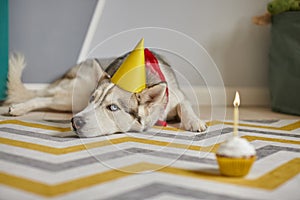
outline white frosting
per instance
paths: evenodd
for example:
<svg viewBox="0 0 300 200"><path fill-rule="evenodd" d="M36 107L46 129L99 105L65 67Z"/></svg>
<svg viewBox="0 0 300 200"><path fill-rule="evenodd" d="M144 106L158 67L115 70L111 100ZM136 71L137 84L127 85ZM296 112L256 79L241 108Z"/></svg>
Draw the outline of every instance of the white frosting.
<svg viewBox="0 0 300 200"><path fill-rule="evenodd" d="M233 137L221 144L217 152L218 155L226 156L231 157L245 157L254 156L256 153L255 148L245 139L238 137Z"/></svg>

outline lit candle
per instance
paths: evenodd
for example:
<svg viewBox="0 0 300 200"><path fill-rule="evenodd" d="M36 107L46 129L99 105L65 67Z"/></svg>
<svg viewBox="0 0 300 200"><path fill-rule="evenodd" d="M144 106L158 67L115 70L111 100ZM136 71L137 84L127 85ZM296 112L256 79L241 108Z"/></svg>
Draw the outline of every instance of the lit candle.
<svg viewBox="0 0 300 200"><path fill-rule="evenodd" d="M233 103L234 107L234 128L233 132L234 136L238 136L238 126L239 116L239 112L238 108L240 104L240 97L238 92L236 90L235 98Z"/></svg>

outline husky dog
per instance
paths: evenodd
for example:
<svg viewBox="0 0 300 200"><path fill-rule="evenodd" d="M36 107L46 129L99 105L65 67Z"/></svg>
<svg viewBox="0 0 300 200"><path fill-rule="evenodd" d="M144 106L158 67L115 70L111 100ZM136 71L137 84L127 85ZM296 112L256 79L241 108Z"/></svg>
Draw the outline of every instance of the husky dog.
<svg viewBox="0 0 300 200"><path fill-rule="evenodd" d="M159 62L160 69L166 79L164 83L152 73L146 70L147 76L147 86L141 93L134 93L126 91L111 82L111 78L128 54L116 59L104 70L99 59L89 59L75 66L59 79L50 84L47 88L40 90L27 90L21 81L22 70L25 66L24 56L17 54L10 55L9 65L8 82L8 97L6 103L10 104L9 111L9 115L18 116L37 109L51 109L61 111L72 111L76 113L71 120L71 124L74 131L79 137L92 137L111 134L120 132L135 131L140 132L152 127L159 119L167 120L178 119L182 122L180 127L188 131L201 132L207 129L205 122L201 121L194 112L190 104L178 86L175 76L170 66L166 63L162 57L152 52ZM168 102L166 96L168 95Z"/></svg>

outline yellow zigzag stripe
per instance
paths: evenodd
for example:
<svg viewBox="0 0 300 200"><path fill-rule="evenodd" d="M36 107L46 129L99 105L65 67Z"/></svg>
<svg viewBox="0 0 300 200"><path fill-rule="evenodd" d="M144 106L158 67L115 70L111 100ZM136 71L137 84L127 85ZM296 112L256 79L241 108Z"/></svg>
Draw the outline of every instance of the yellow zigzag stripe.
<svg viewBox="0 0 300 200"><path fill-rule="evenodd" d="M68 127L59 127L55 126L47 125L36 123L27 122L18 120L2 120L4 121L0 121L0 125L5 124L13 124L25 126L30 127L43 129L56 131L59 132L67 132L72 130Z"/></svg>
<svg viewBox="0 0 300 200"><path fill-rule="evenodd" d="M260 177L256 179L232 178L225 177L215 174L210 174L200 171L188 170L172 167L167 167L156 164L148 163L140 163L120 168L119 170L112 170L96 174L55 185L50 185L35 181L12 175L3 173L0 174L0 179L3 184L29 192L44 196L51 197L71 192L103 183L115 180L138 173L155 170L161 172L179 176L183 176L200 179L206 179L210 181L214 181L224 183L235 184L235 185L271 190L276 188L295 176L300 173L300 158L295 158Z"/></svg>
<svg viewBox="0 0 300 200"><path fill-rule="evenodd" d="M36 123L26 122L18 120L2 120L4 121L0 121L0 125L3 124L15 124L30 127L39 128L43 129L56 131L61 132L66 132L71 131L71 129L67 127L60 127L48 125L40 124ZM300 120L291 124L281 127L264 126L260 125L248 124L240 123L239 126L242 126L256 128L260 128L274 130L278 130L291 131L300 128ZM232 122L212 121L211 122L207 122L207 126L211 126L219 124L232 125L234 124ZM173 127L164 127L154 126L154 128L166 130L177 131L183 131L183 130Z"/></svg>
<svg viewBox="0 0 300 200"><path fill-rule="evenodd" d="M100 147L117 144L128 142L134 142L153 145L159 146L163 146L176 148L193 150L198 151L212 152L216 152L220 144L217 144L209 146L200 146L168 142L155 140L145 139L141 138L125 137L113 139L101 141L93 142L85 144L72 146L63 148L59 148L42 145L33 143L20 141L6 138L0 138L0 143L3 144L14 146L42 152L58 155L81 151L86 149L90 149ZM267 141L284 143L293 144L300 144L300 141L289 140L273 138L262 137L254 136L241 136L249 141L260 140Z"/></svg>

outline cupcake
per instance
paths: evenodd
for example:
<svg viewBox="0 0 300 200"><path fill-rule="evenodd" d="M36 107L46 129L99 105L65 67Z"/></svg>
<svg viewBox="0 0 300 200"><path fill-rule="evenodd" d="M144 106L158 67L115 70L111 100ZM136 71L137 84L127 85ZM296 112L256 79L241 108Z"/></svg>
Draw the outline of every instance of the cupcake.
<svg viewBox="0 0 300 200"><path fill-rule="evenodd" d="M245 139L235 136L225 142L221 144L219 148L216 153L217 160L220 170L221 174L225 175L226 176L230 176L241 177L247 175L250 169L256 158L256 152L254 147Z"/></svg>

